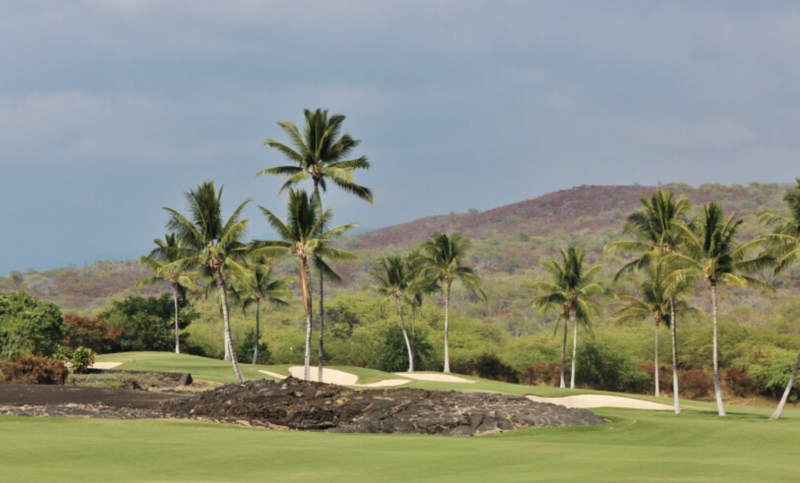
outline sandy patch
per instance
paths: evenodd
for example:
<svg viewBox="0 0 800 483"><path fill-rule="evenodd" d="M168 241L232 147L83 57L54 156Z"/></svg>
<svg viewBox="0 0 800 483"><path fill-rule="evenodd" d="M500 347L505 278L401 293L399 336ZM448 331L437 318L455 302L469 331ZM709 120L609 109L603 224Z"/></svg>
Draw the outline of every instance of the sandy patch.
<svg viewBox="0 0 800 483"><path fill-rule="evenodd" d="M457 383L474 383L475 381L460 377L444 374L418 373L394 373L397 375L417 380L426 381Z"/></svg>
<svg viewBox="0 0 800 483"><path fill-rule="evenodd" d="M258 370L258 372L262 373L269 376L276 378L280 380L285 379L287 376L277 373L265 370Z"/></svg>
<svg viewBox="0 0 800 483"><path fill-rule="evenodd" d="M407 379L388 379L368 384L357 384L358 378L357 376L343 371L332 369L323 368L323 382L349 386L364 387L395 387L411 382ZM304 366L297 366L289 369L292 376L303 380L304 372ZM265 370L259 370L259 372L281 380L288 376ZM312 366L311 377L311 381L317 381L318 369Z"/></svg>
<svg viewBox="0 0 800 483"><path fill-rule="evenodd" d="M541 397L528 395L527 398L537 402L543 402L557 404L572 408L581 408L586 409L604 407L636 409L651 410L672 410L673 406L632 398L604 395L579 395L563 397Z"/></svg>
<svg viewBox="0 0 800 483"><path fill-rule="evenodd" d="M406 379L389 379L367 384L358 384L355 386L362 387L394 387L402 385L411 382L410 380Z"/></svg>
<svg viewBox="0 0 800 483"><path fill-rule="evenodd" d="M98 369L112 369L123 364L122 362L113 362L109 361L107 362L95 362L91 367L91 368Z"/></svg>

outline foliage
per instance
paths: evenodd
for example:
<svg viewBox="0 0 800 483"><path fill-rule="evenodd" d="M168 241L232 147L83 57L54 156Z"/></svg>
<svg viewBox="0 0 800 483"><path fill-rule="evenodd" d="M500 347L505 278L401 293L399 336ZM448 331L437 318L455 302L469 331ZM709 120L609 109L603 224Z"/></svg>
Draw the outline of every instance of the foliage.
<svg viewBox="0 0 800 483"><path fill-rule="evenodd" d="M256 337L254 328L249 328L243 337L235 339L235 348L238 360L243 361L252 361L254 347L256 342L255 337ZM259 340L258 347L258 357L256 363L259 364L271 364L271 356L267 342Z"/></svg>
<svg viewBox="0 0 800 483"><path fill-rule="evenodd" d="M94 364L95 358L95 353L90 348L78 347L71 353L70 360L71 366L73 371L78 374L85 374L89 372L89 368Z"/></svg>
<svg viewBox="0 0 800 483"><path fill-rule="evenodd" d="M0 361L0 383L13 384L56 384L61 385L65 384L69 371L66 365L63 361L44 357L32 356L20 356L15 359Z"/></svg>
<svg viewBox="0 0 800 483"><path fill-rule="evenodd" d="M519 375L519 383L525 385L548 386L556 387L559 383L559 363L536 363L528 367Z"/></svg>
<svg viewBox="0 0 800 483"><path fill-rule="evenodd" d="M466 362L461 361L455 364L453 370L457 373L476 376L487 379L510 383L519 383L520 376L517 370L512 366L504 361L499 357L493 354L484 353L473 360Z"/></svg>
<svg viewBox="0 0 800 483"><path fill-rule="evenodd" d="M646 392L651 384L650 377L646 374L636 370L628 357L623 353L608 348L601 343L594 341L588 341L578 353L577 370L576 379L584 385L597 389L622 392Z"/></svg>
<svg viewBox="0 0 800 483"><path fill-rule="evenodd" d="M5 294L0 292L0 359L29 354L48 356L54 353L62 341L66 328L60 309L52 303L40 300L23 292L14 292Z"/></svg>
<svg viewBox="0 0 800 483"><path fill-rule="evenodd" d="M67 326L66 336L64 337L63 344L71 349L76 349L79 347L86 347L98 353L103 353L112 352L117 346L117 341L125 330L121 327L114 327L97 318L92 318L66 314L64 320Z"/></svg>
<svg viewBox="0 0 800 483"><path fill-rule="evenodd" d="M702 369L693 369L686 371L679 372L679 384L681 396L691 399L704 399L708 397L714 387L713 381L708 372Z"/></svg>
<svg viewBox="0 0 800 483"><path fill-rule="evenodd" d="M397 372L404 371L409 367L408 354L402 330L398 325L391 324L385 327L378 335L378 343L373 351L368 367L388 372ZM415 344L413 348L413 355L419 367L424 367L430 362L433 350L424 332L418 330Z"/></svg>
<svg viewBox="0 0 800 483"><path fill-rule="evenodd" d="M111 307L100 314L100 318L104 320L112 327L124 330L117 340L116 351L167 351L173 348L174 336L172 332L174 323L174 303L170 294L165 293L158 297L129 296L121 301L114 302ZM179 329L186 329L198 315L190 310L184 310L179 320ZM187 307L187 302L181 302L179 306ZM181 338L185 338L185 334L181 334Z"/></svg>

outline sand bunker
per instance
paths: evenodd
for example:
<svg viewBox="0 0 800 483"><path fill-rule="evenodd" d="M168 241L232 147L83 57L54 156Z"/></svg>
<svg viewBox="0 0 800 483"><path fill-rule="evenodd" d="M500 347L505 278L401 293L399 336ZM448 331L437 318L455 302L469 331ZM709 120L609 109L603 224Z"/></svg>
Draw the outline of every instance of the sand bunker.
<svg viewBox="0 0 800 483"><path fill-rule="evenodd" d="M407 379L388 379L368 384L357 384L358 376L342 371L334 369L323 368L323 382L347 386L368 387L395 387L411 382ZM299 379L303 379L304 375L304 366L294 366L289 369L292 376ZM284 379L288 376L265 370L259 370L260 373L279 379ZM318 368L312 366L311 375L311 381L317 381Z"/></svg>
<svg viewBox="0 0 800 483"><path fill-rule="evenodd" d="M445 374L427 373L394 373L400 376L422 381L446 382L453 383L475 383L475 381L460 377Z"/></svg>
<svg viewBox="0 0 800 483"><path fill-rule="evenodd" d="M536 402L543 402L556 404L571 408L580 408L584 409L604 407L636 409L651 410L670 410L674 408L668 405L637 399L624 397L604 395L579 395L563 397L541 397L528 395L527 398Z"/></svg>
<svg viewBox="0 0 800 483"><path fill-rule="evenodd" d="M107 362L95 362L91 367L91 368L98 369L112 369L123 364L122 362L113 362L109 361Z"/></svg>

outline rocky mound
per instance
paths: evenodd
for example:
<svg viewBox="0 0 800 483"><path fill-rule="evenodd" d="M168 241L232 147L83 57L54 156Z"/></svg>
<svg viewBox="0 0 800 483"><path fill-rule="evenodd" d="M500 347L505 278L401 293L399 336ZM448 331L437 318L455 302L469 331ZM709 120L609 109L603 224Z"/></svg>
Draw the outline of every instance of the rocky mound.
<svg viewBox="0 0 800 483"><path fill-rule="evenodd" d="M224 422L247 422L254 425L286 427L291 429L357 433L409 433L459 435L481 435L534 426L577 426L602 424L603 420L586 410L568 408L558 405L536 402L520 397L481 393L468 393L429 391L417 389L394 389L358 391L331 384L308 382L293 378L277 382L262 380L248 382L243 385L226 385L195 396L163 403L162 408L170 416L207 419Z"/></svg>

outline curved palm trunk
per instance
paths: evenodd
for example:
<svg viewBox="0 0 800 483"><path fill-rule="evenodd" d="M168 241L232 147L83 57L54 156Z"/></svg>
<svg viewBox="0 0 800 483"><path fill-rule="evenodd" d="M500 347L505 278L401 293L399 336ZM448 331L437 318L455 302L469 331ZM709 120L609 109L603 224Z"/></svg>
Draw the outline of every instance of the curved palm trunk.
<svg viewBox="0 0 800 483"><path fill-rule="evenodd" d="M320 269L319 286L319 336L318 359L318 382L323 382L324 349L324 297L323 274Z"/></svg>
<svg viewBox="0 0 800 483"><path fill-rule="evenodd" d="M180 353L179 328L179 317L178 294L177 283L172 282L172 287L174 307L174 319L175 341L175 353L178 354Z"/></svg>
<svg viewBox="0 0 800 483"><path fill-rule="evenodd" d="M660 320L656 317L655 324L655 334L654 357L654 382L655 386L654 395L659 398L660 392L659 369L659 326Z"/></svg>
<svg viewBox="0 0 800 483"><path fill-rule="evenodd" d="M676 320L674 306L674 298L670 298L670 324L672 344L672 361L673 383L674 407L675 414L680 414L679 390L677 352Z"/></svg>
<svg viewBox="0 0 800 483"><path fill-rule="evenodd" d="M718 352L718 311L716 287L716 283L711 284L712 305L713 327L713 368L714 374L715 396L717 404L719 416L725 416L726 414L723 406L720 381L719 373Z"/></svg>
<svg viewBox="0 0 800 483"><path fill-rule="evenodd" d="M571 370L570 389L575 389L576 356L577 358L577 346L578 332L577 319L574 311L570 313L571 321L574 329L573 338L572 359Z"/></svg>
<svg viewBox="0 0 800 483"><path fill-rule="evenodd" d="M451 284L448 282L446 286L445 299L445 310L444 333L444 373L450 373L449 354L448 334L449 318L449 304L451 288Z"/></svg>
<svg viewBox="0 0 800 483"><path fill-rule="evenodd" d="M407 372L414 372L414 357L412 348L406 329L403 315L402 306L398 297L395 297L396 304L400 318L402 332L407 347L409 363L408 370Z"/></svg>
<svg viewBox="0 0 800 483"><path fill-rule="evenodd" d="M227 361L231 361L231 342L228 333L223 328L224 350L224 356L223 360ZM224 315L224 310L223 313Z"/></svg>
<svg viewBox="0 0 800 483"><path fill-rule="evenodd" d="M310 380L310 363L311 347L312 325L311 296L309 286L309 271L307 261L301 259L300 270L300 281L306 317L306 333L304 359L304 378L306 381Z"/></svg>
<svg viewBox="0 0 800 483"><path fill-rule="evenodd" d="M416 308L412 303L412 308L411 331L411 344L412 354L415 353L415 343L416 341L415 330ZM413 373L413 368L412 371Z"/></svg>
<svg viewBox="0 0 800 483"><path fill-rule="evenodd" d="M257 364L260 335L260 304L261 300L259 296L256 300L256 314L255 337L254 349L253 354L252 365Z"/></svg>
<svg viewBox="0 0 800 483"><path fill-rule="evenodd" d="M217 277L219 285L219 292L222 304L223 317L224 321L224 328L226 339L226 347L230 354L233 368L239 384L243 384L244 380L236 358L235 352L233 350L228 305L224 279L222 276L221 271L217 270Z"/></svg>
<svg viewBox="0 0 800 483"><path fill-rule="evenodd" d="M798 370L798 366L800 366L800 353L798 353L798 356L795 362L789 381L779 404L775 411L771 416L771 419L779 419L793 387L795 382Z"/></svg>
<svg viewBox="0 0 800 483"><path fill-rule="evenodd" d="M566 388L565 379L565 367L566 347L567 341L568 325L570 318L569 313L564 320L564 329L562 345L561 351L560 368L560 388Z"/></svg>

